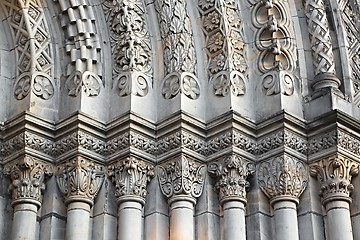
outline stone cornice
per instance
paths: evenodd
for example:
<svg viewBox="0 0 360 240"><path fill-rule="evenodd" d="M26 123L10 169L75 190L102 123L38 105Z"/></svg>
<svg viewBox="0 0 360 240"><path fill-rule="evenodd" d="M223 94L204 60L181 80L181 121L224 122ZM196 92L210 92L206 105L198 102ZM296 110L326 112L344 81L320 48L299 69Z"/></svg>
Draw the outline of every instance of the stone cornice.
<svg viewBox="0 0 360 240"><path fill-rule="evenodd" d="M202 193L204 185L205 177L206 166L196 162L183 155L181 155L170 161L159 166L158 167L158 177L162 193L171 201L178 197L183 197L191 199L196 203L196 200Z"/></svg>
<svg viewBox="0 0 360 240"><path fill-rule="evenodd" d="M7 176L11 179L11 183L9 189L11 193L13 206L23 203L30 203L35 204L39 209L42 201L42 195L45 188L45 179L53 174L52 170L52 166L31 156L25 155L5 165L3 170L5 176Z"/></svg>
<svg viewBox="0 0 360 240"><path fill-rule="evenodd" d="M217 189L219 196L220 204L223 204L224 202L233 200L240 201L246 203L246 189L250 184L247 180L247 176L254 174L255 170L255 165L236 154L232 154L208 165L208 172L216 177L216 181L215 188Z"/></svg>
<svg viewBox="0 0 360 240"><path fill-rule="evenodd" d="M338 200L346 201L351 202L350 194L354 187L351 183L352 177L358 175L359 171L359 164L356 162L342 155L338 154L334 154L334 155L324 158L317 162L310 165L310 172L311 176L316 177L320 184L320 196L324 205L331 201Z"/></svg>
<svg viewBox="0 0 360 240"><path fill-rule="evenodd" d="M131 156L117 162L116 162L109 167L108 173L111 180L115 186L115 196L117 199L118 204L129 199L135 199L145 205L145 201L147 194L146 188L149 181L153 178L155 174L153 165L147 162L145 162L132 156Z"/></svg>
<svg viewBox="0 0 360 240"><path fill-rule="evenodd" d="M64 195L65 199L65 204L67 205L72 202L78 201L87 203L92 206L95 198L103 182L105 176L104 167L91 161L79 156L71 160L65 162L61 164L57 167L56 177L59 188Z"/></svg>
<svg viewBox="0 0 360 240"><path fill-rule="evenodd" d="M298 203L300 195L302 194L306 187L308 182L308 177L307 170L305 164L294 157L286 154L278 156L272 158L259 164L257 169L258 183L263 192L269 197L271 203L275 203L277 201L286 200L290 200Z"/></svg>

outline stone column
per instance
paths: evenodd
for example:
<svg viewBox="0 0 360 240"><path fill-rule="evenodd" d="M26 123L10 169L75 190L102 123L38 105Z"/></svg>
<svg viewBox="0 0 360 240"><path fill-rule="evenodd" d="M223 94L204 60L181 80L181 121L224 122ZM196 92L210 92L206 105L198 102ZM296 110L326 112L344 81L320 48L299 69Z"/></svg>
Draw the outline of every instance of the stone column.
<svg viewBox="0 0 360 240"><path fill-rule="evenodd" d="M244 240L246 239L245 212L245 207L247 202L246 197L246 188L250 185L246 178L255 172L255 168L253 164L244 160L240 156L233 154L209 165L208 171L212 174L216 176L217 181L215 186L218 191L220 204L223 209L223 227L222 232L223 236L222 240L229 240L233 239Z"/></svg>
<svg viewBox="0 0 360 240"><path fill-rule="evenodd" d="M192 160L188 159L183 154L174 161L159 166L158 171L159 169L158 175L160 186L162 193L168 198L170 219L170 240L191 240L195 239L194 220L194 208L197 199L202 193L205 177L205 165L201 165Z"/></svg>
<svg viewBox="0 0 360 240"><path fill-rule="evenodd" d="M305 189L308 181L306 169L305 165L300 161L290 155L284 154L286 155L277 156L261 163L258 168L258 182L261 189L269 198L274 210L274 214L276 238L278 240L298 240L299 238L298 230L297 211L296 207L299 202L299 197Z"/></svg>
<svg viewBox="0 0 360 240"><path fill-rule="evenodd" d="M142 240L143 228L142 212L147 194L146 188L149 181L154 175L153 166L150 164L143 161L139 160L134 157L130 157L125 160L120 161L109 167L109 174L115 186L115 196L117 197L118 211L118 240Z"/></svg>
<svg viewBox="0 0 360 240"><path fill-rule="evenodd" d="M348 158L338 154L326 158L316 163L310 165L310 170L311 176L316 177L320 183L320 195L327 214L326 228L327 234L327 238L330 240L338 240L343 239L352 240L353 238L350 214L349 208L351 203L350 193L354 188L351 182L352 177L359 173L359 165L355 162Z"/></svg>
<svg viewBox="0 0 360 240"><path fill-rule="evenodd" d="M89 232L90 210L94 203L94 200L102 184L104 177L103 167L81 157L77 157L72 160L65 162L58 167L57 174L57 183L65 198L65 204L67 208L66 240L73 240L82 239L86 240L89 239Z"/></svg>
<svg viewBox="0 0 360 240"><path fill-rule="evenodd" d="M45 188L44 181L47 176L52 176L52 167L48 164L38 160L35 157L27 156L22 157L7 164L4 169L4 174L11 178L11 184L9 188L12 196L12 204L14 211L12 229L12 239L20 239L35 240L36 236L36 224L37 212L41 205L42 199L42 194Z"/></svg>

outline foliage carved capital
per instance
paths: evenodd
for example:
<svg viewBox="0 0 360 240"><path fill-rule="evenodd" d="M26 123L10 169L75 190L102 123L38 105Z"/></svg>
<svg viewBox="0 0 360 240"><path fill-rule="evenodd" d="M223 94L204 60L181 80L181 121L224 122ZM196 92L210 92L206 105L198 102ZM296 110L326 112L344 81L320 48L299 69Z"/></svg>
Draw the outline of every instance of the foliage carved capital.
<svg viewBox="0 0 360 240"><path fill-rule="evenodd" d="M267 197L269 197L271 203L272 203L286 199L298 203L300 195L302 194L306 187L308 182L307 171L304 163L293 157L288 155L283 155L274 157L266 161L261 163L258 168L258 183L260 187Z"/></svg>
<svg viewBox="0 0 360 240"><path fill-rule="evenodd" d="M65 204L67 205L72 202L76 201L85 202L92 206L95 198L103 182L104 178L104 170L102 166L97 164L82 157L77 157L60 165L57 170L57 182L59 187L65 198Z"/></svg>
<svg viewBox="0 0 360 240"><path fill-rule="evenodd" d="M17 159L5 165L3 170L5 175L11 179L11 183L9 187L9 190L12 196L12 205L23 203L31 203L37 205L38 208L40 208L42 200L42 195L45 189L45 178L52 176L52 166L35 158L31 156L25 155L26 156Z"/></svg>
<svg viewBox="0 0 360 240"><path fill-rule="evenodd" d="M325 158L318 162L310 165L310 175L317 178L321 186L320 189L320 194L319 194L322 199L324 205L328 202L335 200L343 200L351 202L350 194L354 187L351 183L351 179L359 173L359 164L345 157L338 154Z"/></svg>
<svg viewBox="0 0 360 240"><path fill-rule="evenodd" d="M183 155L182 155L174 161L166 163L158 167L158 177L162 193L163 193L170 201L172 197L181 196L189 197L194 200L199 197L202 193L205 179L205 165L199 164Z"/></svg>
<svg viewBox="0 0 360 240"><path fill-rule="evenodd" d="M254 164L241 158L241 157L235 154L232 154L216 162L210 164L208 168L209 173L216 176L217 181L215 187L219 193L220 205L226 201L231 200L239 200L246 203L246 188L250 185L247 179L248 176L254 174L255 170Z"/></svg>
<svg viewBox="0 0 360 240"><path fill-rule="evenodd" d="M115 195L117 198L117 202L119 203L125 199L130 198L135 198L143 204L145 203L145 199L147 195L147 191L146 188L149 181L153 178L155 174L153 165L143 161L139 160L134 157L129 157L124 160L122 160L114 164L109 167L109 176L111 180L115 186Z"/></svg>

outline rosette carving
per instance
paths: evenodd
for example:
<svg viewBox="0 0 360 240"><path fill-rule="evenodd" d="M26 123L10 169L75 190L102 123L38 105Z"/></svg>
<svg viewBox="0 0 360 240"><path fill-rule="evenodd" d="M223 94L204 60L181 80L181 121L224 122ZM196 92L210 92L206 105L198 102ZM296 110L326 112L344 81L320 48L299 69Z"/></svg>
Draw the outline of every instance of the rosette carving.
<svg viewBox="0 0 360 240"><path fill-rule="evenodd" d="M172 162L164 164L158 167L158 177L162 193L169 199L176 195L183 195L191 197L196 199L202 194L205 177L205 165L199 164L192 160L187 159L186 157L182 155L176 160Z"/></svg>
<svg viewBox="0 0 360 240"><path fill-rule="evenodd" d="M44 182L46 178L52 176L52 166L33 157L29 156L25 156L6 164L3 170L5 175L11 179L11 183L9 187L9 190L12 196L12 204L13 206L20 203L32 203L36 205L40 208L42 200L42 195L45 189L45 184Z"/></svg>
<svg viewBox="0 0 360 240"><path fill-rule="evenodd" d="M59 187L61 191L65 197L65 203L66 205L72 202L77 201L88 202L91 206L94 202L94 200L102 184L104 179L104 171L103 167L82 157L77 157L60 165L57 170L57 182Z"/></svg>
<svg viewBox="0 0 360 240"><path fill-rule="evenodd" d="M115 195L119 203L122 199L129 197L133 197L140 198L140 200L144 205L147 194L146 188L148 183L154 176L154 169L153 165L137 159L134 157L129 157L126 159L118 162L109 167L109 176L114 184L115 186Z"/></svg>
<svg viewBox="0 0 360 240"><path fill-rule="evenodd" d="M359 164L343 156L337 154L324 159L316 163L310 165L310 172L311 176L316 177L321 185L320 190L320 197L322 197L323 202L324 206L327 202L334 200L343 200L351 202L350 194L354 187L351 183L351 179L359 173Z"/></svg>
<svg viewBox="0 0 360 240"><path fill-rule="evenodd" d="M215 187L218 191L221 205L224 201L234 199L238 199L246 203L246 188L250 186L249 182L247 180L247 176L254 174L255 170L254 164L242 159L241 157L235 154L233 154L215 162L208 165L208 170L212 175L216 176L217 181Z"/></svg>
<svg viewBox="0 0 360 240"><path fill-rule="evenodd" d="M284 199L289 199L298 203L300 195L302 194L306 187L308 182L307 171L305 166L302 162L291 156L286 155L275 157L267 161L261 163L258 168L258 183L263 192L267 195L272 203L279 200Z"/></svg>

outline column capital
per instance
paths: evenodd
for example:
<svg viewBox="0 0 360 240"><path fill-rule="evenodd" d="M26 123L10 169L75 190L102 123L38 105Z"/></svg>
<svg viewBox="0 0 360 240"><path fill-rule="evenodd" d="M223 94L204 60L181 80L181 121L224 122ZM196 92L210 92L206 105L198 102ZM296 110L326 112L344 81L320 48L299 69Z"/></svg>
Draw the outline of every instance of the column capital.
<svg viewBox="0 0 360 240"><path fill-rule="evenodd" d="M221 205L225 202L229 200L239 200L246 204L246 188L250 185L246 178L250 175L254 174L255 170L255 165L252 163L243 159L237 154L232 154L221 159L216 162L209 164L208 169L209 173L216 176L217 181L214 187L218 190L220 203Z"/></svg>
<svg viewBox="0 0 360 240"><path fill-rule="evenodd" d="M350 194L354 187L351 183L351 178L359 173L359 164L352 160L346 157L339 154L334 154L334 155L324 158L317 162L310 165L310 175L317 178L321 186L320 189L320 196L322 200L323 205L326 205L328 202L336 200L342 200L346 201L351 202Z"/></svg>
<svg viewBox="0 0 360 240"><path fill-rule="evenodd" d="M103 182L104 178L104 171L103 166L79 156L71 160L65 162L59 165L57 169L57 182L59 187L61 191L65 197L65 204L67 205L72 202L78 201L87 203L92 206L95 198Z"/></svg>
<svg viewBox="0 0 360 240"><path fill-rule="evenodd" d="M145 199L147 195L147 191L146 188L149 181L153 178L155 174L153 165L147 162L138 159L135 157L131 156L119 161L109 166L109 176L111 180L115 186L115 195L117 199L118 204L122 202L131 199L138 201L143 205L145 204Z"/></svg>
<svg viewBox="0 0 360 240"><path fill-rule="evenodd" d="M45 188L45 178L53 175L52 166L49 164L39 160L37 158L27 155L24 156L10 162L5 165L3 170L5 175L11 179L11 183L9 187L9 190L12 196L12 206L23 203L30 203L35 204L39 209L42 201L42 195Z"/></svg>
<svg viewBox="0 0 360 240"><path fill-rule="evenodd" d="M307 172L306 167L303 162L292 156L285 154L284 155L278 156L273 157L259 164L258 169L258 183L260 187L265 194L270 200L271 205L272 204L278 201L287 200L293 201L298 204L300 195L302 194L306 187L308 182Z"/></svg>
<svg viewBox="0 0 360 240"><path fill-rule="evenodd" d="M158 167L158 177L162 193L169 199L169 202L173 202L178 198L184 199L191 200L195 203L197 198L202 194L205 178L205 172L206 166L198 163L193 160L189 159L183 155L180 155L172 161L163 164Z"/></svg>

